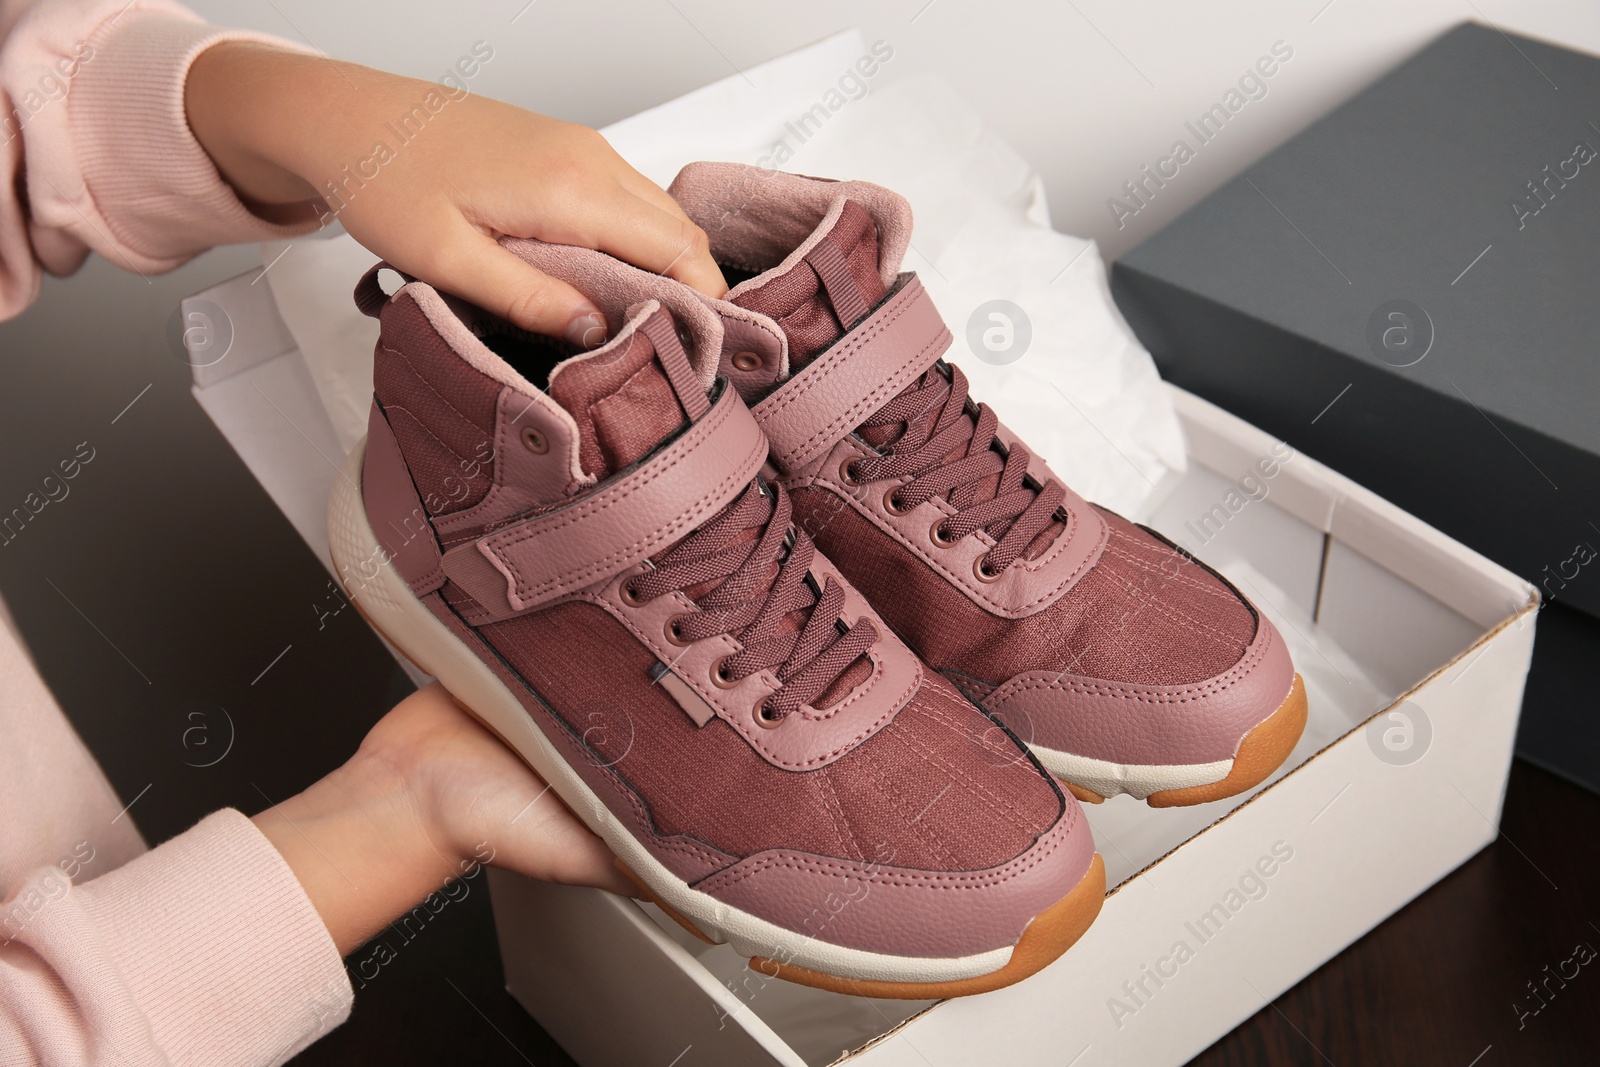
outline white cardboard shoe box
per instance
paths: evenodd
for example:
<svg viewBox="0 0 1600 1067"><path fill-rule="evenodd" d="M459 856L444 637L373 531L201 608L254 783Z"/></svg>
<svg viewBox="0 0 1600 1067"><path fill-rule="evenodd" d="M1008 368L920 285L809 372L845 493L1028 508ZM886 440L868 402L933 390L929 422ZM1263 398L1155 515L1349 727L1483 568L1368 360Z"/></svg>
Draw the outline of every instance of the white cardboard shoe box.
<svg viewBox="0 0 1600 1067"><path fill-rule="evenodd" d="M1311 713L1305 736L1282 771L1248 796L1193 808L1157 810L1123 796L1087 809L1112 888L1098 921L1062 959L1027 981L992 994L936 1003L867 1001L795 986L749 971L728 947L701 944L653 908L597 891L554 887L491 871L493 902L509 990L582 1065L864 1065L1183 1063L1462 863L1496 836L1539 601L1532 586L1327 468L1285 449L1266 434L1202 400L1173 389L1188 440L1190 469L1161 486L1144 520L1227 574L1279 625L1307 682ZM184 313L225 313L233 326L227 359L195 370L195 396L311 547L327 562L323 506L342 455L310 376L265 287L244 275L189 298Z"/></svg>

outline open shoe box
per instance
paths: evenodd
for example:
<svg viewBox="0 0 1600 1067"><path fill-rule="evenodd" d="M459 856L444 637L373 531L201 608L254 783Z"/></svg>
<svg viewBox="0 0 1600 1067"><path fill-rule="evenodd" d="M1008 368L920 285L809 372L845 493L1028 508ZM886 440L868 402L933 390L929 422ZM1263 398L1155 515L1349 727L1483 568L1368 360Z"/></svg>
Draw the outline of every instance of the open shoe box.
<svg viewBox="0 0 1600 1067"><path fill-rule="evenodd" d="M1260 430L1189 394L1171 390L1189 443L1189 469L1162 482L1140 518L1193 550L1236 582L1280 627L1306 680L1311 708L1307 732L1283 770L1248 796L1187 809L1156 810L1123 796L1086 809L1113 888L1095 925L1061 960L1022 984L981 996L935 1003L862 1000L796 986L750 971L729 947L701 944L651 906L597 891L548 886L491 870L492 896L509 990L582 1064L744 1065L1054 1063L1083 1067L1109 1063L1178 1064L1186 1061L1488 844L1497 832L1538 602L1529 584L1308 457L1292 454ZM185 318L227 316L232 340L225 360L195 368L195 397L319 557L328 561L323 509L342 451L310 375L267 290L247 273L184 301Z"/></svg>

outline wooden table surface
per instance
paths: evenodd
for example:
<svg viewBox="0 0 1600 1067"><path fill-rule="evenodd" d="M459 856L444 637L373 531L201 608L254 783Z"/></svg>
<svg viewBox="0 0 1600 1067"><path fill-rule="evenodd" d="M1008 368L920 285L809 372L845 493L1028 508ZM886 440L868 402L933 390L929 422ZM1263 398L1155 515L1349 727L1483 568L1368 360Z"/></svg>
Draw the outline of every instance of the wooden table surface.
<svg viewBox="0 0 1600 1067"><path fill-rule="evenodd" d="M149 841L166 839L222 805L253 812L304 787L346 758L372 722L405 691L404 678L352 610L328 616L328 577L189 396L189 369L169 351L164 314L182 297L258 262L252 249L232 249L146 282L94 259L70 282L49 282L38 306L0 329L0 505L10 508L82 440L97 450L65 500L52 504L0 551L0 590L56 695ZM1500 839L1409 906L1237 1028L1195 1061L1208 1067L1263 1064L1558 1065L1600 1062L1600 965L1567 964L1578 945L1600 947L1600 798L1520 760L1513 768ZM565 1064L570 1060L505 993L486 891L481 883L438 915L360 990L351 1021L301 1055L297 1064ZM1525 717L1547 710L1593 709L1591 670L1600 651L1600 624L1556 605L1543 613ZM201 768L182 740L198 709L233 741L226 758Z"/></svg>

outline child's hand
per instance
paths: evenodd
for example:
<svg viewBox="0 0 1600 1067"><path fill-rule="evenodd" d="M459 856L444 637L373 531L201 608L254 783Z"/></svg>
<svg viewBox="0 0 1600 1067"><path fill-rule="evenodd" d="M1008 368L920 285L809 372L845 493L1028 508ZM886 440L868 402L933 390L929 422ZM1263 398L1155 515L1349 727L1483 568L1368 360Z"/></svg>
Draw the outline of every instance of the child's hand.
<svg viewBox="0 0 1600 1067"><path fill-rule="evenodd" d="M348 954L386 924L455 877L472 874L481 862L543 880L598 887L629 895L637 890L615 865L610 851L524 763L435 683L406 698L375 725L351 760L301 793L253 817L256 824L282 854L308 894L342 954Z"/></svg>
<svg viewBox="0 0 1600 1067"><path fill-rule="evenodd" d="M726 288L708 253L706 238L664 191L634 170L593 130L541 116L457 89L258 44L225 41L196 58L185 86L189 125L228 181L254 211L277 222L336 216L356 239L395 267L535 331L593 347L605 337L604 319L590 302L569 285L542 274L494 244L502 233L596 248L719 297Z"/></svg>

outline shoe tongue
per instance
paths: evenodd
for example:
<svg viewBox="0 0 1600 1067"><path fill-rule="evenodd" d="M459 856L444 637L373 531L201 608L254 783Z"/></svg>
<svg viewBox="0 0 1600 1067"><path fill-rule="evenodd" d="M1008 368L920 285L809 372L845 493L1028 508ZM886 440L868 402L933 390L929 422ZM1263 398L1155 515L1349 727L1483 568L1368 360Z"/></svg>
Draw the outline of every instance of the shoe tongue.
<svg viewBox="0 0 1600 1067"><path fill-rule="evenodd" d="M736 287L727 298L736 305L776 319L788 337L791 372L801 368L869 312L886 295L880 267L879 231L867 209L855 200L847 199L828 212L816 229L782 264Z"/></svg>
<svg viewBox="0 0 1600 1067"><path fill-rule="evenodd" d="M611 342L593 352L583 353L562 363L551 372L548 392L575 420L579 432L580 465L586 474L602 479L638 461L690 421L702 415L710 405L691 368L670 314L652 305L629 311L629 323Z"/></svg>

